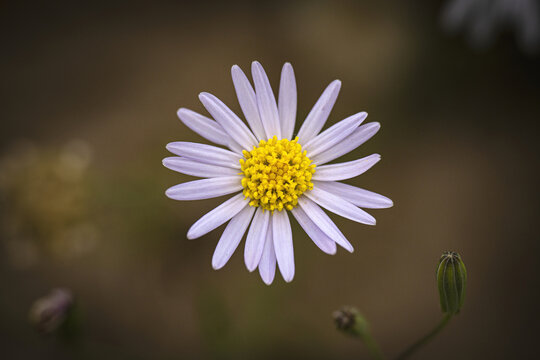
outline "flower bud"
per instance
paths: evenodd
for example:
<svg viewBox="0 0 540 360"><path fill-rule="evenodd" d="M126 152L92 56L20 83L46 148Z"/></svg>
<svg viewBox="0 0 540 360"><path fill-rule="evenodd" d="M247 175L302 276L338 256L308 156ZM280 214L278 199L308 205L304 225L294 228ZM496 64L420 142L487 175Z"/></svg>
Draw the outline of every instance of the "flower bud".
<svg viewBox="0 0 540 360"><path fill-rule="evenodd" d="M363 337L367 332L368 328L368 324L364 317L362 316L356 308L352 307L344 307L343 309L334 312L333 315L334 321L338 329L350 335Z"/></svg>
<svg viewBox="0 0 540 360"><path fill-rule="evenodd" d="M35 301L30 310L29 315L30 322L34 325L39 332L44 333L51 333L58 329L64 322L73 304L73 297L70 291L66 289L53 289L49 294Z"/></svg>
<svg viewBox="0 0 540 360"><path fill-rule="evenodd" d="M459 254L454 252L444 252L440 259L437 270L437 276L438 288L440 299L441 309L443 313L452 314L457 314L460 310L462 308L465 296L465 291L467 275L465 266Z"/></svg>

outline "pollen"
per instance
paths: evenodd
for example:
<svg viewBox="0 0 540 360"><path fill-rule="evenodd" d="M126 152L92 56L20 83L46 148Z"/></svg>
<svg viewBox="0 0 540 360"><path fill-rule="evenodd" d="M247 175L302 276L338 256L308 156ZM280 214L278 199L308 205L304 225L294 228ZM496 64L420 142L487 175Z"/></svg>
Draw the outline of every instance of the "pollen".
<svg viewBox="0 0 540 360"><path fill-rule="evenodd" d="M241 169L244 176L242 179L243 193L245 197L250 199L249 205L272 211L276 210L280 211L284 209L291 210L297 205L299 196L306 191L313 189L312 177L315 172L315 166L307 156L306 151L302 151L302 147L298 142L298 136L293 140L283 139L278 141L276 136L266 141L261 139L258 146L249 151L243 150L244 159L240 159Z"/></svg>

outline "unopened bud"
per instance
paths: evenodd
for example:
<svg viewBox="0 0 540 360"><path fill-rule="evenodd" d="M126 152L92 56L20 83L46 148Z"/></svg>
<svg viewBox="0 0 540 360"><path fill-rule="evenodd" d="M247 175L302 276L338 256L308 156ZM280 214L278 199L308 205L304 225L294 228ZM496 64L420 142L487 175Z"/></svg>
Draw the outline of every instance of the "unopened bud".
<svg viewBox="0 0 540 360"><path fill-rule="evenodd" d="M459 254L454 252L444 252L440 259L437 270L437 279L440 298L441 309L443 313L452 314L457 314L463 306L465 295L465 291L467 276L466 268Z"/></svg>
<svg viewBox="0 0 540 360"><path fill-rule="evenodd" d="M363 337L366 333L368 329L368 324L364 317L362 316L356 308L352 307L345 307L340 310L333 313L334 321L338 329L350 335Z"/></svg>
<svg viewBox="0 0 540 360"><path fill-rule="evenodd" d="M66 289L53 289L49 294L35 301L30 310L29 315L30 322L34 325L39 332L46 333L51 333L58 329L64 322L73 304L73 297L70 291Z"/></svg>

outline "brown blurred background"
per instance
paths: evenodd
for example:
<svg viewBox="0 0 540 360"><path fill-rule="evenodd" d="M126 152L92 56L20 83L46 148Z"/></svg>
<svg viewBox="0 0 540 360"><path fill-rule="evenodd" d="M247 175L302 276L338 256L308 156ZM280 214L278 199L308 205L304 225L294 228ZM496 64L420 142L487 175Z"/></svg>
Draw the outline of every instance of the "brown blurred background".
<svg viewBox="0 0 540 360"><path fill-rule="evenodd" d="M0 5L1 72L0 176L0 357L6 359L208 359L253 358L368 359L363 345L335 331L330 313L343 305L356 305L372 323L372 330L390 358L430 328L441 318L434 276L437 259L444 250L460 251L469 271L468 294L463 311L440 336L418 353L416 359L504 359L533 358L537 351L538 255L538 121L540 117L540 57L522 53L510 31L503 31L491 47L479 51L469 47L464 34L450 35L441 30L442 1L407 2L327 1L212 2L30 1L4 2ZM286 285L279 274L270 288L244 268L242 244L225 268L215 272L209 263L222 228L192 242L184 237L190 225L222 199L178 203L163 196L165 188L190 178L165 169L160 160L168 155L164 144L174 140L204 141L176 119L176 109L181 106L204 112L196 96L202 91L212 92L240 114L230 76L230 67L236 63L248 72L251 60L260 60L277 90L281 65L290 60L296 71L299 104L297 128L329 81L340 78L344 84L328 125L362 109L383 126L379 134L344 160L380 152L383 160L369 172L349 182L391 197L396 205L388 210L375 210L376 228L333 217L357 250L351 255L340 249L335 256L323 255L294 222L296 277ZM73 290L82 314L82 339L78 346L67 346L53 337L42 337L28 324L28 311L33 301L58 285Z"/></svg>

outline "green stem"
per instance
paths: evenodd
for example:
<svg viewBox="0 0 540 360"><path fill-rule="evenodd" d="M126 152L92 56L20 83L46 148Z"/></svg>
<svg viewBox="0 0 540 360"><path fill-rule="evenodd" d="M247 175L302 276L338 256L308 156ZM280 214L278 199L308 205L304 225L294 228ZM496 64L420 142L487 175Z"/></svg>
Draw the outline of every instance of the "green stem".
<svg viewBox="0 0 540 360"><path fill-rule="evenodd" d="M452 314L446 314L437 326L427 334L416 342L411 345L396 358L396 360L402 360L407 358L428 342L440 332L447 324L452 317Z"/></svg>
<svg viewBox="0 0 540 360"><path fill-rule="evenodd" d="M384 358L382 353L378 345L375 341L371 335L370 331L366 331L361 335L360 339L361 338L373 359L378 360L383 360Z"/></svg>

